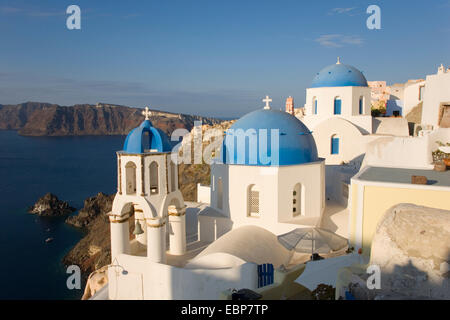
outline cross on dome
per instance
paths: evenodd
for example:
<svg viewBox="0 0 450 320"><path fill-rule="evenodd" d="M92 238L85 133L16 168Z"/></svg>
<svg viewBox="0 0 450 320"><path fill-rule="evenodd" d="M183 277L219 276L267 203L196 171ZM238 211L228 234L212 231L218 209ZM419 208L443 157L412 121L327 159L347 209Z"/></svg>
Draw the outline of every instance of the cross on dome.
<svg viewBox="0 0 450 320"><path fill-rule="evenodd" d="M145 117L145 120L149 120L149 118L152 114L152 112L148 110L150 109L147 107L146 106L144 111L142 111L142 115L146 116Z"/></svg>
<svg viewBox="0 0 450 320"><path fill-rule="evenodd" d="M340 59L340 57L337 57L337 63L335 64L341 64Z"/></svg>
<svg viewBox="0 0 450 320"><path fill-rule="evenodd" d="M266 94L266 98L262 100L262 101L266 103L265 107L263 108L266 109L271 109L270 104L271 101L272 103L272 99L269 99L271 98L267 95Z"/></svg>

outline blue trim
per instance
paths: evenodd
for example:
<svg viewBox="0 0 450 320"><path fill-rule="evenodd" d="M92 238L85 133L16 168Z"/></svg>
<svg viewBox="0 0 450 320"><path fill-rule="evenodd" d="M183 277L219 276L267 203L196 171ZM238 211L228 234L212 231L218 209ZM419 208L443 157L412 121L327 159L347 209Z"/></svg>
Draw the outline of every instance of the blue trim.
<svg viewBox="0 0 450 320"><path fill-rule="evenodd" d="M363 113L363 100L361 97L359 100L359 114L362 115Z"/></svg>
<svg viewBox="0 0 450 320"><path fill-rule="evenodd" d="M332 138L331 141L331 154L339 154L339 138Z"/></svg>
<svg viewBox="0 0 450 320"><path fill-rule="evenodd" d="M318 110L318 104L317 97L314 101L314 114L316 114L317 116Z"/></svg>
<svg viewBox="0 0 450 320"><path fill-rule="evenodd" d="M258 287L262 287L273 284L274 282L274 269L273 264L261 264L263 265L258 265Z"/></svg>
<svg viewBox="0 0 450 320"><path fill-rule="evenodd" d="M336 115L340 115L341 113L342 100L336 98L334 101L334 114Z"/></svg>

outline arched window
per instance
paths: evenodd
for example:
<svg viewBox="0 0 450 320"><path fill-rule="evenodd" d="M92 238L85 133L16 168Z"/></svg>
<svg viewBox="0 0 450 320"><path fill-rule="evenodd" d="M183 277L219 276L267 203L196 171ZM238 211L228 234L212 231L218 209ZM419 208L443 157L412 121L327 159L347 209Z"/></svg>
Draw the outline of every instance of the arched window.
<svg viewBox="0 0 450 320"><path fill-rule="evenodd" d="M336 115L340 115L341 113L342 102L340 97L336 97L334 100L334 114Z"/></svg>
<svg viewBox="0 0 450 320"><path fill-rule="evenodd" d="M314 97L313 100L313 105L312 103L313 110L313 114L316 115L318 114L318 101L316 97Z"/></svg>
<svg viewBox="0 0 450 320"><path fill-rule="evenodd" d="M126 185L126 194L136 194L136 165L131 161L125 165L125 169Z"/></svg>
<svg viewBox="0 0 450 320"><path fill-rule="evenodd" d="M150 175L150 195L158 194L159 192L159 179L158 174L159 176L159 169L158 171L159 166L157 162L155 161L153 161L150 165L150 171L149 169Z"/></svg>
<svg viewBox="0 0 450 320"><path fill-rule="evenodd" d="M170 163L170 170L171 188L171 192L172 192L176 191L177 187L176 186L176 174L175 165L171 160Z"/></svg>
<svg viewBox="0 0 450 320"><path fill-rule="evenodd" d="M362 115L364 111L364 98L361 96L359 99L359 114Z"/></svg>
<svg viewBox="0 0 450 320"><path fill-rule="evenodd" d="M248 188L248 196L247 194L248 202L248 216L251 217L259 217L260 215L259 191L256 187L255 185L250 185Z"/></svg>
<svg viewBox="0 0 450 320"><path fill-rule="evenodd" d="M340 140L338 136L337 135L333 135L331 138L331 154L339 154Z"/></svg>
<svg viewBox="0 0 450 320"><path fill-rule="evenodd" d="M304 215L303 209L302 204L303 206L303 200L302 202L303 194L302 196L303 191L303 187L301 183L297 183L294 187L292 195L293 196L292 200L293 204L293 216L295 217L299 215Z"/></svg>
<svg viewBox="0 0 450 320"><path fill-rule="evenodd" d="M223 184L222 177L220 177L218 178L217 187L217 208L219 209L223 209Z"/></svg>

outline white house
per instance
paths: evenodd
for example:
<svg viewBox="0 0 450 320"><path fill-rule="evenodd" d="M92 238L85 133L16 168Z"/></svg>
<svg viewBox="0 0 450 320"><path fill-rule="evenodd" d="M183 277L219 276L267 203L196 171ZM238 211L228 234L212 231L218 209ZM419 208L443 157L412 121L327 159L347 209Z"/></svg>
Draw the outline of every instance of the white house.
<svg viewBox="0 0 450 320"><path fill-rule="evenodd" d="M426 78L422 117L422 125L428 126L432 128L450 128L450 69L445 69L442 64L439 68L437 73L433 75L428 75Z"/></svg>

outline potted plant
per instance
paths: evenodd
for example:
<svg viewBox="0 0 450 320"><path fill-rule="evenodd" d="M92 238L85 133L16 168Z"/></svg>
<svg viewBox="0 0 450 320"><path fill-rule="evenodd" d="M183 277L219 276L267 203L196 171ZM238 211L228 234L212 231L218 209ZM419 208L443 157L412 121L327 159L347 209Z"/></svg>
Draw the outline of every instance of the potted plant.
<svg viewBox="0 0 450 320"><path fill-rule="evenodd" d="M436 164L442 163L446 166L450 166L450 143L445 144L439 141L435 141L439 146L440 147L436 150L432 152L433 158L433 162Z"/></svg>

